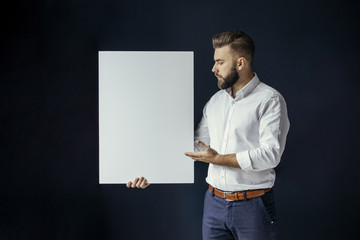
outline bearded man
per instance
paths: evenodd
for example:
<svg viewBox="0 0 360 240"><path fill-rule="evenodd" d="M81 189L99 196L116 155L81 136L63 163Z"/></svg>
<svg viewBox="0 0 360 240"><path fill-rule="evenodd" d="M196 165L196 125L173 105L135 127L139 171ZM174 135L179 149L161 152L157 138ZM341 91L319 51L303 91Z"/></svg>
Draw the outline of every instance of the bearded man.
<svg viewBox="0 0 360 240"><path fill-rule="evenodd" d="M280 93L271 87L260 81L257 75L252 69L255 47L253 40L245 33L241 31L227 31L213 36L212 40L214 49L214 64L212 71L217 78L220 90L212 96L203 109L203 116L195 132L196 152L188 152L184 154L195 160L209 163L208 174L206 181L210 186L205 195L202 232L204 240L225 240L234 239L259 240L276 239L276 232L277 222L272 188L275 182L275 168L279 163L285 147L286 137L290 126L287 114L286 102ZM137 179L133 182L129 182L128 186L144 188L148 186L145 178Z"/></svg>

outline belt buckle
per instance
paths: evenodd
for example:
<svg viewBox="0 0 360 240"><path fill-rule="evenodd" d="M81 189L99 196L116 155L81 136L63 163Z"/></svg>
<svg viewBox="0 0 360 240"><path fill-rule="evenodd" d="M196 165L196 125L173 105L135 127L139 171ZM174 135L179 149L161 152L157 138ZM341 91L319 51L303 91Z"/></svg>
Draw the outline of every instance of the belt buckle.
<svg viewBox="0 0 360 240"><path fill-rule="evenodd" d="M229 201L230 202L235 200L226 199L226 192L223 192L223 197L225 201Z"/></svg>

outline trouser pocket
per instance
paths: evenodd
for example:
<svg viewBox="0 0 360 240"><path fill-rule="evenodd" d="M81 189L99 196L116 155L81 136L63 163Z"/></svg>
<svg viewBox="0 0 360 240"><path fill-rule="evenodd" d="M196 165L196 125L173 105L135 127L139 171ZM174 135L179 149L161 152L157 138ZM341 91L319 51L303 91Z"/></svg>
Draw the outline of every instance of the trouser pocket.
<svg viewBox="0 0 360 240"><path fill-rule="evenodd" d="M272 224L277 224L276 210L275 205L273 194L273 192L271 191L266 193L263 196L259 197L258 196L258 201L260 205L260 206L263 210L266 222Z"/></svg>

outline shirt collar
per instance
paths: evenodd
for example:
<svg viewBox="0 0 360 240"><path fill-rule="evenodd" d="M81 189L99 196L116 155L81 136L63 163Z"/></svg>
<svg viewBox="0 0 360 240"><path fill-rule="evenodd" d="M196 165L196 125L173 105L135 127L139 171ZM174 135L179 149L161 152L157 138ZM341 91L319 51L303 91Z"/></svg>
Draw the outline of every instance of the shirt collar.
<svg viewBox="0 0 360 240"><path fill-rule="evenodd" d="M253 91L260 81L256 73L254 73L255 75L250 82L247 83L243 88L239 90L236 94L235 100L239 100L244 98L248 95ZM229 88L225 89L231 97L232 95L232 90L230 86Z"/></svg>

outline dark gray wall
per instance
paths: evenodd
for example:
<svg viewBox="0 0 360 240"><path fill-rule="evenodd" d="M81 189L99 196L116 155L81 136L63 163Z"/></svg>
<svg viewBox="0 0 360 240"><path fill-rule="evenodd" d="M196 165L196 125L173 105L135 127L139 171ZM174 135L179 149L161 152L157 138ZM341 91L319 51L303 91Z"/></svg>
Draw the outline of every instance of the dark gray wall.
<svg viewBox="0 0 360 240"><path fill-rule="evenodd" d="M287 101L291 125L286 148L279 166L275 190L280 230L279 239L346 239L356 230L360 196L358 171L359 165L359 81L359 4L347 1L111 1L22 1L1 3L0 70L1 74L0 97L1 101L0 190L0 239L152 239L191 240L201 239L201 221L207 164L195 163L195 185L154 185L145 190L127 190L124 185L98 185L98 69L97 54L99 50L155 51L190 50L195 51L195 125L200 120L202 107L217 89L216 79L210 71L213 63L212 34L233 29L243 30L252 36L257 46L254 67L261 80L279 90Z"/></svg>

